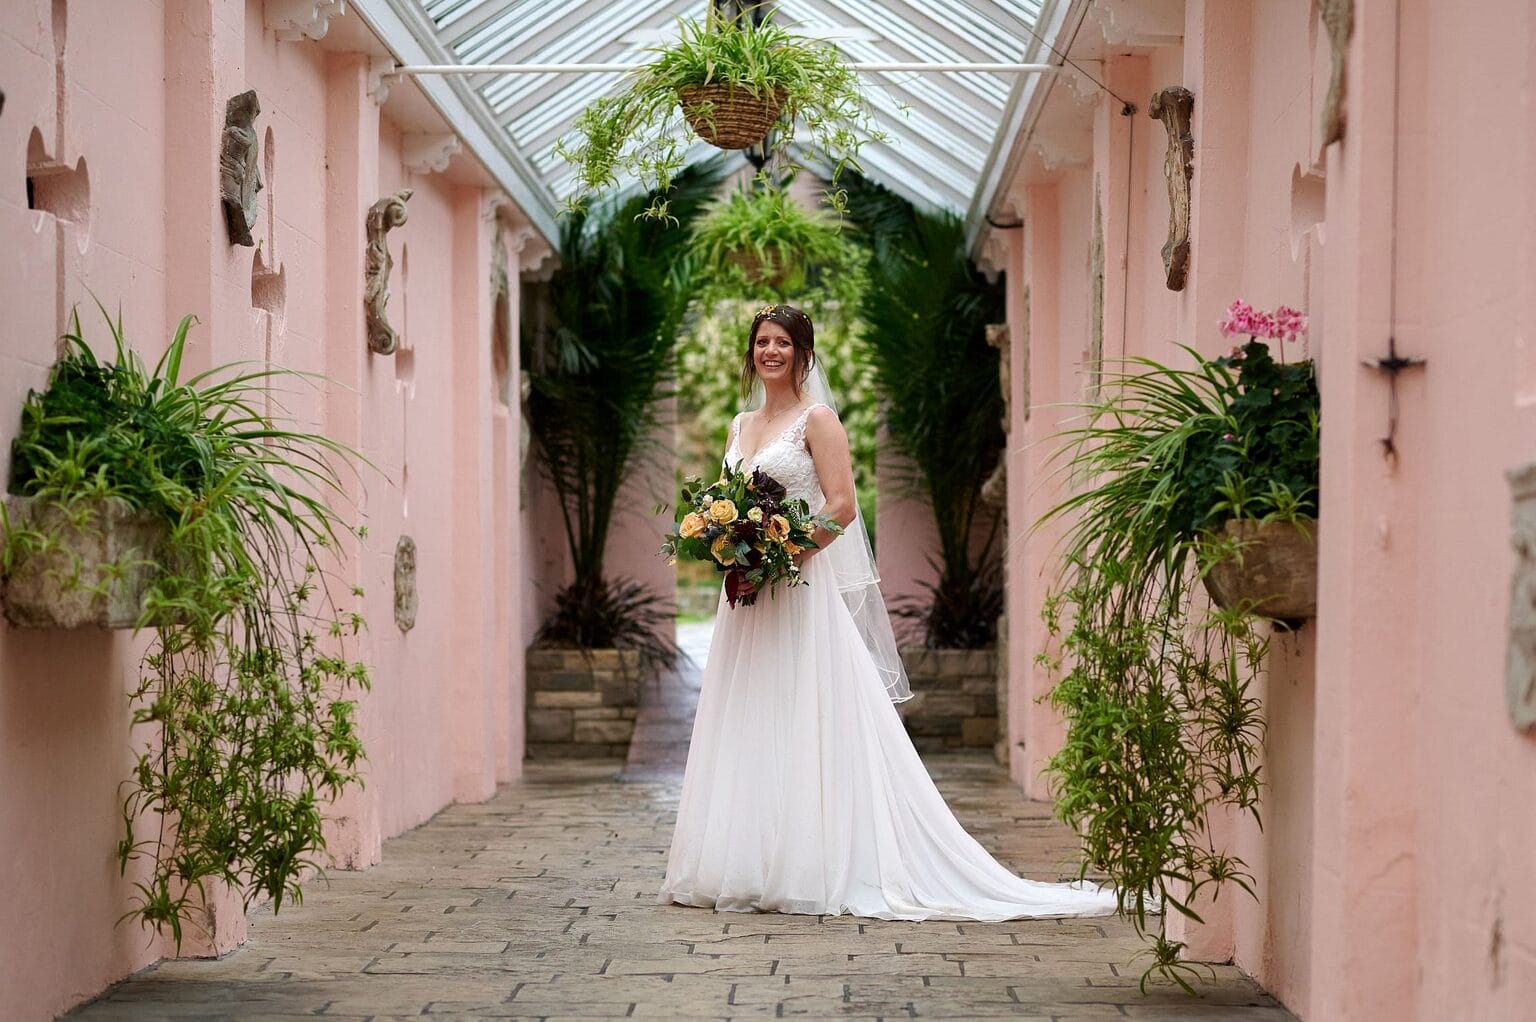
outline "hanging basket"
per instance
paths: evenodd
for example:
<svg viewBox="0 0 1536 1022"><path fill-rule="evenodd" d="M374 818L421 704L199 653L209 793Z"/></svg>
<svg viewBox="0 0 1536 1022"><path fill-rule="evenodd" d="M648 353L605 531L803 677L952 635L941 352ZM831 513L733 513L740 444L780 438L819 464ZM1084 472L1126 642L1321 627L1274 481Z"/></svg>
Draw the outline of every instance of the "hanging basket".
<svg viewBox="0 0 1536 1022"><path fill-rule="evenodd" d="M693 131L703 140L723 150L744 149L763 141L779 116L787 97L782 88L756 95L747 89L721 84L702 84L683 87L677 91L684 115Z"/></svg>
<svg viewBox="0 0 1536 1022"><path fill-rule="evenodd" d="M774 259L771 255L766 259L760 259L753 251L737 250L729 253L726 257L728 262L741 268L749 282L775 290L780 290L788 277L789 269Z"/></svg>
<svg viewBox="0 0 1536 1022"><path fill-rule="evenodd" d="M1289 522L1261 522L1235 519L1225 522L1224 532L1242 544L1240 557L1223 558L1212 566L1203 581L1215 604L1226 609L1243 606L1264 617L1287 622L1299 622L1316 616L1317 573L1316 522L1308 519L1304 524L1305 528Z"/></svg>

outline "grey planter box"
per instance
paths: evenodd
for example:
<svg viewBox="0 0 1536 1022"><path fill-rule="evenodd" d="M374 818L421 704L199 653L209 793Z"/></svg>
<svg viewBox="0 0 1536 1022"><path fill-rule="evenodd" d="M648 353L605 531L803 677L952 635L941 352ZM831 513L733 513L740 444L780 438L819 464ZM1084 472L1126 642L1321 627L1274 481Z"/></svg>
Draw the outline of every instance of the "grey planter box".
<svg viewBox="0 0 1536 1022"><path fill-rule="evenodd" d="M626 758L635 724L642 678L638 652L606 648L588 650L532 647L526 653L526 759Z"/></svg>
<svg viewBox="0 0 1536 1022"><path fill-rule="evenodd" d="M134 508L119 498L81 502L68 509L51 500L8 495L5 502L12 528L38 532L46 538L39 548L19 555L4 582L5 617L18 627L65 629L87 627L126 628L135 626L143 613L146 593L159 573L159 553L169 529L160 518Z"/></svg>
<svg viewBox="0 0 1536 1022"><path fill-rule="evenodd" d="M998 737L998 655L996 649L970 650L929 649L910 645L900 650L913 692L913 698L898 705L909 735L920 753L992 748Z"/></svg>

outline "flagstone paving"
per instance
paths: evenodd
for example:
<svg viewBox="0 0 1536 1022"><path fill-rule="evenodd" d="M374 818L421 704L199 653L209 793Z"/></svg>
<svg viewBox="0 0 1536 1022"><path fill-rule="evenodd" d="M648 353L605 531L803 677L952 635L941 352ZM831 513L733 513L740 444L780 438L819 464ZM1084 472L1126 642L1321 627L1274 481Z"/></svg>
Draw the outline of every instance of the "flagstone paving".
<svg viewBox="0 0 1536 1022"><path fill-rule="evenodd" d="M929 1018L1288 1020L1291 1016L1232 966L1217 966L1198 1000L1161 985L1144 996L1137 990L1139 941L1120 919L913 923L833 917L730 913L656 904L680 783L676 750L662 750L675 728L659 730L655 755L608 761L529 762L526 776L485 804L452 806L425 825L385 844L383 863L363 872L339 872L310 887L303 905L254 914L248 944L217 961L170 960L140 973L68 1018L84 1020L238 1020L268 1022L313 1016L345 1022L439 1019L749 1018L786 1016L861 1019ZM1004 863L1029 877L1066 878L1071 872L1073 839L1043 804L1027 802L986 754L929 756L928 767L960 819ZM657 724L677 723L679 708L653 714ZM676 698L682 689L657 689L658 698Z"/></svg>

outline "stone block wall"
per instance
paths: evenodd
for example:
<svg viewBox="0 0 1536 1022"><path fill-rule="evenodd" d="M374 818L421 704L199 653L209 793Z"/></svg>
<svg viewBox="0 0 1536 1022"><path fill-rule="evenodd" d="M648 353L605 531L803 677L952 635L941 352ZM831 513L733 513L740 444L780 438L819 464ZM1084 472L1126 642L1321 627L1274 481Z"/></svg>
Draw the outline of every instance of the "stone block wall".
<svg viewBox="0 0 1536 1022"><path fill-rule="evenodd" d="M914 695L912 699L898 705L909 735L921 753L993 748L998 736L998 660L996 650L939 650L906 646L901 652Z"/></svg>
<svg viewBox="0 0 1536 1022"><path fill-rule="evenodd" d="M531 759L626 757L635 724L641 677L640 659L635 651L612 649L530 649L527 654L526 756Z"/></svg>

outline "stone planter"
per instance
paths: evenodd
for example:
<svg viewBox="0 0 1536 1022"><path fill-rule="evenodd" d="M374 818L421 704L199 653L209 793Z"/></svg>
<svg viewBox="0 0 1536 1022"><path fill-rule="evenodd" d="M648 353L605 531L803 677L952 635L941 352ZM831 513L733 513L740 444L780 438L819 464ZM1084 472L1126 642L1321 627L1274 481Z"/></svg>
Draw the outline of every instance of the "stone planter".
<svg viewBox="0 0 1536 1022"><path fill-rule="evenodd" d="M527 652L526 758L539 759L626 757L637 714L641 679L639 654L631 650L605 649L588 650L532 647Z"/></svg>
<svg viewBox="0 0 1536 1022"><path fill-rule="evenodd" d="M913 698L897 706L917 750L924 753L970 749L991 750L998 736L998 658L996 649L970 650L939 650L910 646L900 650L913 692Z"/></svg>
<svg viewBox="0 0 1536 1022"><path fill-rule="evenodd" d="M86 502L69 511L52 500L10 495L5 499L12 528L37 532L48 538L46 548L20 554L4 582L5 616L18 627L69 629L83 627L132 628L143 614L146 593L159 572L158 555L169 529L159 517L136 509L118 497Z"/></svg>
<svg viewBox="0 0 1536 1022"><path fill-rule="evenodd" d="M1205 577L1205 586L1216 605L1228 609L1241 605L1250 606L1256 614L1281 621L1298 622L1315 617L1317 582L1316 522L1307 522L1305 530L1292 523L1232 519L1224 524L1225 533L1244 544L1240 559L1229 558L1214 564Z"/></svg>

